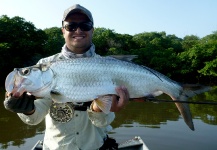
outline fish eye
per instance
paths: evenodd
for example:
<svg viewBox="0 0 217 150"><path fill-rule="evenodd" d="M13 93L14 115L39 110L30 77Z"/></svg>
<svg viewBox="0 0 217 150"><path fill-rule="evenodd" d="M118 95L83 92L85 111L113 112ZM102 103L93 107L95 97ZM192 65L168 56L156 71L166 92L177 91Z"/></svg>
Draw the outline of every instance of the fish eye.
<svg viewBox="0 0 217 150"><path fill-rule="evenodd" d="M30 74L31 70L29 68L25 68L23 69L22 69L20 73L23 75L25 75L25 76Z"/></svg>

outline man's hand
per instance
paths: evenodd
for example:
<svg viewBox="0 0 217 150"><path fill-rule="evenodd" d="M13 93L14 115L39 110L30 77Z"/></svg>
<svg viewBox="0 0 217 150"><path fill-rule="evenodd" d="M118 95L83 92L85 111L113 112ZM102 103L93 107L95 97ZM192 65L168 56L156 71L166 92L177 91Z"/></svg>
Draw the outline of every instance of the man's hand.
<svg viewBox="0 0 217 150"><path fill-rule="evenodd" d="M26 93L22 93L24 94L18 97L16 96L12 96L11 94L7 93L5 95L4 106L7 110L17 113L23 113L29 115L33 113L34 113L34 104L35 96L31 95L29 95L25 92Z"/></svg>
<svg viewBox="0 0 217 150"><path fill-rule="evenodd" d="M122 86L119 87L118 88L117 86L116 91L119 96L119 97L115 95L113 95L112 101L112 105L110 111L113 112L117 112L124 108L127 104L129 100L130 96L129 97L129 93L126 87Z"/></svg>

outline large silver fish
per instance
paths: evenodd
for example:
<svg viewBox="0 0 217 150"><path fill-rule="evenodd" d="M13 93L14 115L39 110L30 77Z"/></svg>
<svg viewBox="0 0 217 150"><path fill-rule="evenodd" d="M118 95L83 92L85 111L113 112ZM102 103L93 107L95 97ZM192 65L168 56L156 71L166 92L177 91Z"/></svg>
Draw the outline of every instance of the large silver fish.
<svg viewBox="0 0 217 150"><path fill-rule="evenodd" d="M5 84L7 92L14 94L18 92L21 94L26 91L37 97L48 97L57 102L84 102L91 101L98 98L103 95L116 94L115 87L122 85L128 88L130 98L138 98L152 95L153 96L157 96L163 93L167 94L174 100L186 101L190 97L208 90L210 89L206 87L202 87L193 91L188 88L185 88L176 82L161 74L156 71L144 66L140 66L130 62L120 60L110 57L96 57L91 58L78 58L70 60L57 61L52 63L42 64L24 68L15 69L7 76ZM188 126L194 131L194 127L190 111L188 104L179 103L175 103ZM108 101L101 101L97 100L98 105L104 112L108 112L111 109L107 107Z"/></svg>

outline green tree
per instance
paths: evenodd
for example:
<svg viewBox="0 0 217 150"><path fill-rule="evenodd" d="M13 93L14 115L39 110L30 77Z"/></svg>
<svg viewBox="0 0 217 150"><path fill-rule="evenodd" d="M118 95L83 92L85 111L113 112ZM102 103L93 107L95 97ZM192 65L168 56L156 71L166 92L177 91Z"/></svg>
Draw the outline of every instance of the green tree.
<svg viewBox="0 0 217 150"><path fill-rule="evenodd" d="M93 43L94 43L96 47L96 51L98 54L105 55L118 55L123 54L121 55L128 54L129 54L130 48L132 48L135 44L132 40L132 36L127 34L118 34L113 31L113 30L102 28L95 28L94 34L93 37Z"/></svg>
<svg viewBox="0 0 217 150"><path fill-rule="evenodd" d="M182 42L181 43L184 50L188 50L198 43L200 40L201 39L197 36L193 35L188 35L184 37Z"/></svg>
<svg viewBox="0 0 217 150"><path fill-rule="evenodd" d="M1 74L4 77L10 72L13 68L18 67L28 66L36 63L37 60L42 56L43 52L43 47L47 38L46 39L46 35L43 30L37 29L36 29L34 25L30 22L24 21L26 20L22 18L17 16L12 18L10 18L5 15L4 15L0 17L0 52L1 62L3 62L0 69L3 70ZM6 78L1 78L1 79L5 79ZM9 59L10 61L7 60Z"/></svg>
<svg viewBox="0 0 217 150"><path fill-rule="evenodd" d="M118 47L118 46L115 41L115 35L114 31L109 29L103 28L95 28L94 30L93 41L94 45L95 43L96 48L96 52L101 55L106 55L110 48L113 47Z"/></svg>
<svg viewBox="0 0 217 150"><path fill-rule="evenodd" d="M159 32L161 33L155 32L143 32L145 33L138 34L133 37L133 39L138 47L137 49L133 49L132 48L131 53L139 56L139 58L135 61L140 64L145 65L158 71L170 77L171 77L177 72L177 68L179 63L179 59L177 59L177 55L182 51L182 47L180 43L181 41L182 40L174 35L168 35L167 36L165 32Z"/></svg>
<svg viewBox="0 0 217 150"><path fill-rule="evenodd" d="M44 47L44 52L45 56L49 56L60 52L61 49L64 44L64 42L65 42L63 37L61 28L55 27L50 28L44 29L44 31L46 34L48 39L45 44Z"/></svg>
<svg viewBox="0 0 217 150"><path fill-rule="evenodd" d="M203 45L202 47L204 52L203 54L205 58L203 68L198 71L200 73L205 76L207 76L213 79L213 78L217 77L217 31L214 31L216 32L212 32L214 33L203 38L201 42L203 43Z"/></svg>
<svg viewBox="0 0 217 150"><path fill-rule="evenodd" d="M180 69L182 71L180 72L184 77L190 76L195 77L193 78L198 80L192 80L192 82L196 82L203 81L207 82L207 78L211 82L215 80L216 74L217 68L216 70L217 42L217 34L215 31L214 33L205 37L201 39L196 38L190 39L188 43L192 43L187 46L186 50L179 55L180 58L183 65ZM185 40L185 43L187 43L187 40Z"/></svg>
<svg viewBox="0 0 217 150"><path fill-rule="evenodd" d="M126 34L117 34L117 33L114 35L115 41L116 44L112 45L114 47L109 48L109 50L107 54L108 55L129 55L130 53L130 49L134 48L135 46L135 42L132 40L133 36Z"/></svg>
<svg viewBox="0 0 217 150"><path fill-rule="evenodd" d="M195 71L195 67L192 66L192 61L194 61L193 57L194 53L197 49L196 45L200 42L200 38L194 35L188 35L184 37L181 43L183 50L182 52L178 54L178 58L180 61L180 65L178 71L178 76L184 80L182 81L186 81L187 78L189 83L189 76L195 77L193 79L192 77L190 82L194 83L198 81L197 79L198 75L196 69Z"/></svg>

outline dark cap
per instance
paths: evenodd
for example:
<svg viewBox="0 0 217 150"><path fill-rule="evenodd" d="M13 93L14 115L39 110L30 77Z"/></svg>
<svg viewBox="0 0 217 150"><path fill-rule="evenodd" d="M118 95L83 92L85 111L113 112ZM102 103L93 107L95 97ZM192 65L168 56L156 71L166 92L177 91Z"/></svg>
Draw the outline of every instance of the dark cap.
<svg viewBox="0 0 217 150"><path fill-rule="evenodd" d="M63 17L62 21L66 21L64 20L71 14L77 12L85 14L93 24L93 18L91 12L89 10L78 4L76 4L72 6L64 11Z"/></svg>

